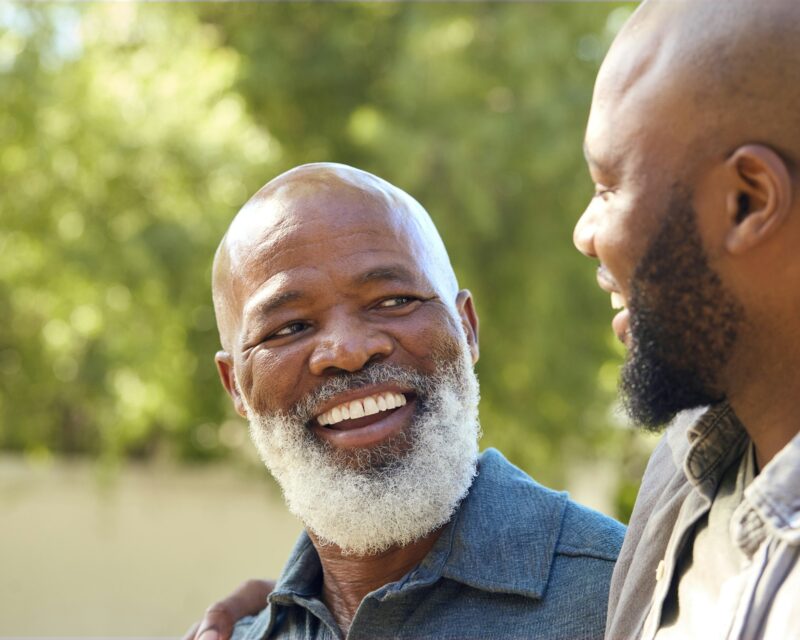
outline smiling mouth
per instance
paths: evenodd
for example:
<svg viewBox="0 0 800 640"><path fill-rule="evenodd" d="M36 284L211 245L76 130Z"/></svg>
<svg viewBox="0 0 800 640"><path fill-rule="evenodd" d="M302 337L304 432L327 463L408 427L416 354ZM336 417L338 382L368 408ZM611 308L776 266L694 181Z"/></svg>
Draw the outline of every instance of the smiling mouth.
<svg viewBox="0 0 800 640"><path fill-rule="evenodd" d="M357 428L384 418L397 409L406 405L408 401L405 395L396 392L386 391L342 403L317 416L316 421L321 426L337 430Z"/></svg>
<svg viewBox="0 0 800 640"><path fill-rule="evenodd" d="M600 288L610 294L610 301L613 310L625 310L627 306L625 298L619 290L619 286L606 267L601 264L597 270L597 281Z"/></svg>
<svg viewBox="0 0 800 640"><path fill-rule="evenodd" d="M610 300L612 309L618 312L614 317L611 324L615 334L621 342L627 346L630 346L630 312L628 308L626 299L619 290L619 286L606 267L602 264L598 267L597 274L597 280L599 287L610 294Z"/></svg>

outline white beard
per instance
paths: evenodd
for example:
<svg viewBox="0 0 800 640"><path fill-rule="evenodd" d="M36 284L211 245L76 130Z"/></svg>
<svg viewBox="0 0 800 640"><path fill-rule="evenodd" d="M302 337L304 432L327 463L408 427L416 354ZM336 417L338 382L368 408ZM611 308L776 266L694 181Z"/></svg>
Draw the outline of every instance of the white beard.
<svg viewBox="0 0 800 640"><path fill-rule="evenodd" d="M246 405L252 439L263 461L281 486L288 507L323 544L335 544L347 555L367 555L379 553L395 545L403 546L421 538L449 521L460 501L465 497L475 475L480 431L478 416L479 389L466 342L462 338L459 356L449 363L440 360L434 375L424 376L413 371L379 363L346 378L331 381L292 414L258 414ZM389 380L407 384L417 392L417 409L410 432L402 436L411 447L401 451L388 445L356 453L356 465L346 463L339 452L317 438L306 426L313 406L343 390Z"/></svg>

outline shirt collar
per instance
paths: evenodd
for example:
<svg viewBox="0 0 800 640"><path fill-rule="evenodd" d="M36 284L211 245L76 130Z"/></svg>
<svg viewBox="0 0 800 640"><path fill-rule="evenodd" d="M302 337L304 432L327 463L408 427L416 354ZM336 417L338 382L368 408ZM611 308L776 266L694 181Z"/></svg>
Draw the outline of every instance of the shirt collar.
<svg viewBox="0 0 800 640"><path fill-rule="evenodd" d="M800 432L770 461L746 489L744 501L734 518L738 515L740 520L746 520L748 511L752 509L776 536L793 545L800 544Z"/></svg>
<svg viewBox="0 0 800 640"><path fill-rule="evenodd" d="M566 494L552 491L535 482L523 472L509 463L499 451L491 448L480 455L478 473L467 495L431 550L416 569L394 586L394 590L402 590L432 583L443 577L486 591L516 594L538 599L543 595L548 581L567 500ZM268 601L277 604L291 604L319 592L322 576L322 570L319 558L307 533L302 532Z"/></svg>
<svg viewBox="0 0 800 640"><path fill-rule="evenodd" d="M490 448L481 455L478 474L466 498L434 547L419 567L416 578L421 582L433 582L442 576L478 589L541 598L547 585L567 500L566 494L554 492L537 484L523 472L506 461L499 451Z"/></svg>
<svg viewBox="0 0 800 640"><path fill-rule="evenodd" d="M300 535L271 594L267 597L268 607L259 614L253 630L246 638L266 638L281 615L281 606L289 607L298 605L311 611L331 628L333 634L338 637L336 624L330 613L319 599L323 577L321 561L311 540L305 529Z"/></svg>
<svg viewBox="0 0 800 640"><path fill-rule="evenodd" d="M318 555L305 529L297 541L289 557L270 597L270 601L289 599L296 595L303 597L312 596L320 592L322 577L322 566Z"/></svg>
<svg viewBox="0 0 800 640"><path fill-rule="evenodd" d="M674 452L686 453L679 464L683 467L685 476L695 489L709 500L713 498L722 475L732 462L740 458L749 440L746 431L726 401L707 408L685 412L678 416L668 432L671 447ZM686 446L675 441L681 438L688 440L688 451Z"/></svg>
<svg viewBox="0 0 800 640"><path fill-rule="evenodd" d="M767 534L767 529L789 544L800 544L800 433L790 441L745 489L743 501L732 517L734 540L751 556ZM713 498L722 475L732 462L740 458L750 442L747 433L729 405L724 402L713 406L685 412L678 416L667 432L671 448L676 457L676 464L683 467L687 479L698 491L709 499Z"/></svg>

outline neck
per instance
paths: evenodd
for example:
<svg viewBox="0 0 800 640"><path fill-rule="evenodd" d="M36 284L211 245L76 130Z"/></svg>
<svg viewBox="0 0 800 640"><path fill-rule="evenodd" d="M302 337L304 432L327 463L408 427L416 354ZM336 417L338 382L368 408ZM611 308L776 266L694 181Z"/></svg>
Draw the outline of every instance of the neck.
<svg viewBox="0 0 800 640"><path fill-rule="evenodd" d="M797 367L800 358L791 358L791 350L785 350L782 355L777 353L759 358L759 362L736 369L743 372L744 381L729 394L729 401L737 416L741 420L754 444L757 462L760 469L770 462L778 452L786 446L800 430L800 372Z"/></svg>
<svg viewBox="0 0 800 640"><path fill-rule="evenodd" d="M379 554L362 556L344 555L338 546L321 544L313 532L307 531L321 559L323 571L322 600L329 609L341 630L346 635L359 605L366 595L375 590L400 579L422 561L437 540L442 530L441 528L421 539L403 547L393 547Z"/></svg>

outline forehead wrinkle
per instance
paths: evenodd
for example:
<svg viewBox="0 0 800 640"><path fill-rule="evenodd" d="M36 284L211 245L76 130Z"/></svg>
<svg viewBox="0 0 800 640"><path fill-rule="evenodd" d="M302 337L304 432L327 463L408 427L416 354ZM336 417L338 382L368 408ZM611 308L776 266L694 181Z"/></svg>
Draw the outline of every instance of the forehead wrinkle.
<svg viewBox="0 0 800 640"><path fill-rule="evenodd" d="M449 261L443 265L437 259L437 253L426 233L425 227L416 216L403 209L395 208L379 215L379 220L351 220L333 217L325 212L314 212L306 214L301 210L286 215L306 216L292 224L286 223L277 231L271 230L268 237L257 240L248 251L246 260L238 265L242 277L250 277L254 270L263 271L282 261L291 261L293 252L302 253L318 245L320 256L328 257L334 254L337 258L347 260L360 260L363 254L370 255L369 240L365 243L361 238L382 237L390 238L402 260L408 260L414 267L427 275L438 290L447 289L446 276L442 277L442 270L449 269ZM387 260L398 267L396 275L402 275L400 271L410 272L406 267L401 267L396 258L387 255ZM405 278L408 282L417 279Z"/></svg>
<svg viewBox="0 0 800 640"><path fill-rule="evenodd" d="M354 278L354 283L359 284L366 284L377 281L394 281L407 284L413 284L417 282L416 276L402 265L388 265L372 269Z"/></svg>
<svg viewBox="0 0 800 640"><path fill-rule="evenodd" d="M320 233L308 233L288 244L280 241L260 244L264 252L254 252L241 267L242 274L252 279L254 274L260 272L269 274L276 268L282 269L268 278L282 274L288 279L288 272L310 269L327 264L330 259L344 264L369 260L379 253L386 253L389 257L393 252L383 248L379 251L370 247L369 242L359 241L361 237L369 238L378 235L387 235L368 227L360 229L348 229L334 237ZM419 263L403 244L403 238L397 233L390 233L390 237L396 241L397 251L410 258L416 267ZM319 260L314 264L292 258L295 253L305 257L310 249L319 253ZM393 256L387 260L396 260ZM398 266L399 271L405 268Z"/></svg>
<svg viewBox="0 0 800 640"><path fill-rule="evenodd" d="M302 206L319 213L314 218L331 217L343 199L352 201L354 213L361 215L363 224L373 226L363 230L356 229L353 234L385 232L390 229L399 249L403 249L444 298L454 304L458 285L445 247L428 213L413 197L383 179L352 167L326 163L299 166L276 177L259 190L242 208L232 222L215 255L213 275L213 292L220 336L224 347L233 324L240 321L243 295L232 283L253 280L252 268L264 270L269 263L284 257L290 247L283 246L283 240L295 234L308 222L308 210L303 217ZM328 243L329 238L322 235L307 240L319 244ZM332 204L328 206L324 197L330 198ZM334 230L336 225L328 224Z"/></svg>
<svg viewBox="0 0 800 640"><path fill-rule="evenodd" d="M266 257L273 259L280 255L281 250L279 246L283 240L291 236L304 225L302 220L292 220L289 212L284 209L280 216L270 221L265 221L253 215L249 216L250 220L243 216L238 216L230 227L237 232L239 237L234 237L228 244L228 252L230 259L231 271L241 275L249 267L248 263L255 257L262 259ZM234 226L240 218L245 218L240 225Z"/></svg>
<svg viewBox="0 0 800 640"><path fill-rule="evenodd" d="M262 316L274 312L291 303L303 300L309 296L298 290L295 289L281 292L267 291L251 299L245 304L242 315L245 321L254 316Z"/></svg>
<svg viewBox="0 0 800 640"><path fill-rule="evenodd" d="M386 219L398 221L390 225L397 231L402 231L401 242L410 247L409 238L415 238L413 254L419 265L427 270L441 292L454 299L458 286L446 249L427 211L410 195L385 180L363 171L342 165L328 164L317 164L298 167L275 179L273 183L310 179L323 184L330 189L341 188L361 202L371 201L378 204Z"/></svg>

